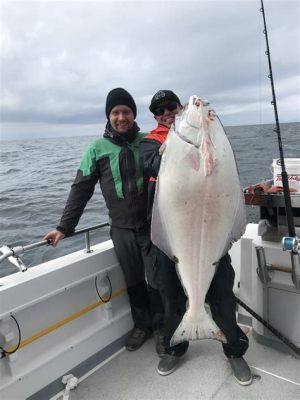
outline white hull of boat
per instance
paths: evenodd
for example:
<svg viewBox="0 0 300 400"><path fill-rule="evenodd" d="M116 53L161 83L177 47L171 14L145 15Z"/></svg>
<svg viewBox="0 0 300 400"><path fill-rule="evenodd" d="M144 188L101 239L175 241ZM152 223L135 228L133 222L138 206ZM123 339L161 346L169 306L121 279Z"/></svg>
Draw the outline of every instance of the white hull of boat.
<svg viewBox="0 0 300 400"><path fill-rule="evenodd" d="M0 360L0 398L7 400L26 399L61 377L84 361L105 349L111 348L111 353L116 351L124 344L117 341L131 330L133 325L123 275L116 258L111 240L93 247L90 254L82 250L29 269L0 279L0 338L2 347L12 352L19 339L17 326L11 315L15 317L21 331L21 346L13 355L8 355ZM113 291L111 301L105 304L100 300L95 287L95 280L97 276L97 288L101 296L107 296L109 286L106 276L110 279Z"/></svg>
<svg viewBox="0 0 300 400"><path fill-rule="evenodd" d="M79 378L87 373L124 346L124 339L133 326L123 275L115 255L111 240L92 247L92 252L79 251L29 269L0 279L0 344L7 350L14 350L19 338L17 325L11 315L15 318L20 328L21 336L20 348L13 355L8 355L0 360L0 395L3 400L46 399L65 389L61 380L64 375L72 373ZM248 224L246 232L240 241L234 244L230 252L236 273L235 292L242 300L299 347L300 343L300 306L299 297L300 291L294 288L290 274L276 271L270 284L262 285L256 274L257 262L255 247L263 244L266 248L268 262L289 266L290 262L288 255L281 250L279 243L263 242L257 234L258 224ZM265 337L278 344L278 340L257 322L253 320L253 331L260 337ZM109 291L108 276L112 286L112 299L107 303L103 303L98 296L94 280L101 295L106 297ZM239 306L238 314L239 320L251 324L253 318ZM286 313L286 307L292 311Z"/></svg>

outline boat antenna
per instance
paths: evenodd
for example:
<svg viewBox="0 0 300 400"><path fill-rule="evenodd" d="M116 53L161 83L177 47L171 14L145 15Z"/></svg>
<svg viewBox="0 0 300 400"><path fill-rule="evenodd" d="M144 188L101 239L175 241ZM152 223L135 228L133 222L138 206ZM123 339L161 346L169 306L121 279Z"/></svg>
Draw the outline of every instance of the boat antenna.
<svg viewBox="0 0 300 400"><path fill-rule="evenodd" d="M265 53L268 58L269 70L269 74L268 76L270 79L272 91L272 99L271 103L273 106L275 115L276 127L274 130L277 134L279 149L281 168L281 173L283 188L287 221L289 234L290 237L295 237L295 228L293 218L290 193L288 182L288 177L285 166L283 151L281 136L279 120L278 115L276 97L275 92L273 75L272 70L271 58L268 39L268 35L265 14L263 0L261 0L261 6L260 10L263 16L264 28L263 32L265 36L267 49Z"/></svg>

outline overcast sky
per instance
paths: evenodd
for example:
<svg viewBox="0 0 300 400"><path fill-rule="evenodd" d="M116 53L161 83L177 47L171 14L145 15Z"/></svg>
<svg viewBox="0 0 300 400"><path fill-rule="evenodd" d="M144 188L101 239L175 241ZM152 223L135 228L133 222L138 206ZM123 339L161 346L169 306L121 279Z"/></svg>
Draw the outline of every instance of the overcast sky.
<svg viewBox="0 0 300 400"><path fill-rule="evenodd" d="M104 110L106 95L114 87L124 87L135 97L138 110L137 121L142 130L154 129L155 122L148 108L151 98L158 89L170 89L175 91L184 104L193 93L209 100L225 126L273 123L275 114L270 104L271 96L265 41L259 0L137 1L26 1L0 0L1 131L0 138L5 139L86 135L95 135L102 132L106 121ZM300 122L300 0L264 0L280 122Z"/></svg>

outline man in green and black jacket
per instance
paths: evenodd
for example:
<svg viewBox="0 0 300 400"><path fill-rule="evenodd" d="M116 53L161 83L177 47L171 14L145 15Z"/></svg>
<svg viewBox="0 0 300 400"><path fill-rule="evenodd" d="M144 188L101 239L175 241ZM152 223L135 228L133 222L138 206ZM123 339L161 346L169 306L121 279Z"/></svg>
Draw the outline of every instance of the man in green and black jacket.
<svg viewBox="0 0 300 400"><path fill-rule="evenodd" d="M108 120L103 137L96 140L87 149L82 159L73 184L60 222L56 229L48 233L43 239L51 239L54 248L63 237L72 235L77 225L87 203L93 194L95 186L99 180L101 189L109 214L111 229L110 233L118 259L125 276L134 324L134 328L126 343L126 348L130 351L137 350L151 334L153 330L158 331L162 320L163 310L159 291L151 286L152 257L150 253L151 246L150 239L150 229L146 214L147 206L147 180L143 175L143 169L139 154L139 146L144 134L139 132L139 128L135 121L137 111L135 101L125 89L117 88L109 92L106 101L106 115ZM148 286L145 279L145 271L148 279Z"/></svg>

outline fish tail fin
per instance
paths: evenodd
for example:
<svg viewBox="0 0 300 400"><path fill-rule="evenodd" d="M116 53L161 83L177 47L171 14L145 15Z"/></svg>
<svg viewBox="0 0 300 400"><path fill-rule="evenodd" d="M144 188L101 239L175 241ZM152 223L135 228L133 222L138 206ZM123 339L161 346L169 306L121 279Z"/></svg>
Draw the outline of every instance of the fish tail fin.
<svg viewBox="0 0 300 400"><path fill-rule="evenodd" d="M188 312L186 312L181 322L176 330L173 335L170 342L171 346L173 346L179 343L186 341L196 340L203 339L214 339L226 343L226 339L223 333L212 319L206 312L201 315L201 317L196 319L189 317Z"/></svg>

